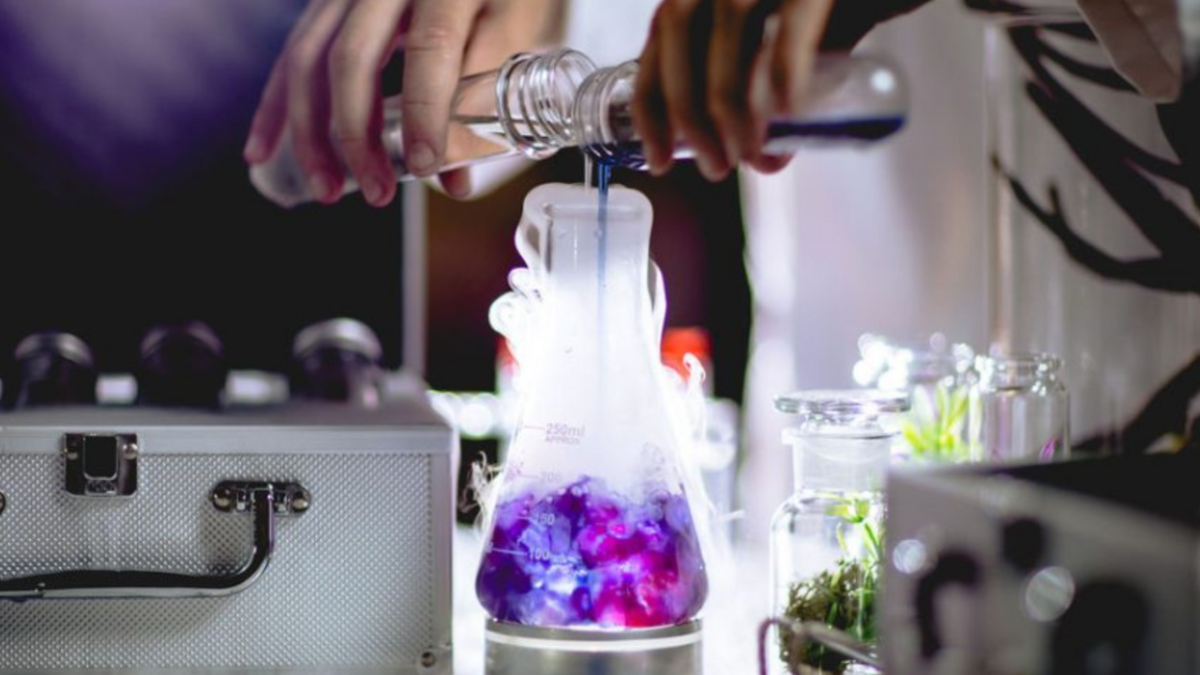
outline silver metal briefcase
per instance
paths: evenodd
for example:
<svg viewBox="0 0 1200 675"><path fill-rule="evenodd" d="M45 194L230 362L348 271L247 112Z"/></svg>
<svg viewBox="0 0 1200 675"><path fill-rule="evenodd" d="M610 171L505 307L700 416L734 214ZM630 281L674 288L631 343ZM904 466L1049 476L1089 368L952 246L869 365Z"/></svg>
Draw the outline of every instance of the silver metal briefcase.
<svg viewBox="0 0 1200 675"><path fill-rule="evenodd" d="M452 664L450 641L453 434L416 392L372 410L303 401L273 408L216 412L93 408L33 409L0 415L0 673L189 673L210 675L240 673L381 675L450 673Z"/></svg>

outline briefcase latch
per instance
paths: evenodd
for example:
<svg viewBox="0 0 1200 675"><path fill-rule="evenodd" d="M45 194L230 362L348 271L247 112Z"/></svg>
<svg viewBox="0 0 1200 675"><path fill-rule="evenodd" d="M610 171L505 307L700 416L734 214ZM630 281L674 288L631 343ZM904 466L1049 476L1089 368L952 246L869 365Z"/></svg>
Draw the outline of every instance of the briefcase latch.
<svg viewBox="0 0 1200 675"><path fill-rule="evenodd" d="M90 497L123 497L133 495L137 489L137 478L140 449L137 434L87 433L65 434L62 451L66 461L65 474L65 490L72 495Z"/></svg>

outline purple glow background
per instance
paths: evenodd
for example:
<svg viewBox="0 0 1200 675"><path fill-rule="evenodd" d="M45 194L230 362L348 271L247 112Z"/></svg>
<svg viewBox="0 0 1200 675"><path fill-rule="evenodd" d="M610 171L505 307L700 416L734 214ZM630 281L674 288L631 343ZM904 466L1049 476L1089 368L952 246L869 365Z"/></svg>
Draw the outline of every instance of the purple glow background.
<svg viewBox="0 0 1200 675"><path fill-rule="evenodd" d="M190 168L202 163L208 153L240 142L267 71L301 7L304 0L42 0L4 3L0 11L0 83L20 134L21 155L37 159L21 167L37 173L43 186L97 191L120 204L135 204L152 198L156 191L187 179Z"/></svg>

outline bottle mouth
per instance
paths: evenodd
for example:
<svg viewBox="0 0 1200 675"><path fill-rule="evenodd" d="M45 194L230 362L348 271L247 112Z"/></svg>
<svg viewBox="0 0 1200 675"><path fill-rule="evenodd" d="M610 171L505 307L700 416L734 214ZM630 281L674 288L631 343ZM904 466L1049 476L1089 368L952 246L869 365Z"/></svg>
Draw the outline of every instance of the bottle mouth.
<svg viewBox="0 0 1200 675"><path fill-rule="evenodd" d="M632 106L638 64L634 60L614 67L598 69L587 77L580 87L573 107L574 135L578 145L593 157L604 163L631 166L644 164L633 120Z"/></svg>
<svg viewBox="0 0 1200 675"><path fill-rule="evenodd" d="M1056 377L1062 366L1062 359L1049 353L1030 352L1024 353L981 355L975 358L975 369L982 383L998 386L1025 386L1041 380L1051 379Z"/></svg>
<svg viewBox="0 0 1200 675"><path fill-rule="evenodd" d="M577 93L585 81L597 68L586 55L572 49L560 49L543 54L521 53L509 58L502 67L496 86L496 106L500 123L506 134L524 154L535 159L545 158L561 148L577 144L574 137L573 107Z"/></svg>

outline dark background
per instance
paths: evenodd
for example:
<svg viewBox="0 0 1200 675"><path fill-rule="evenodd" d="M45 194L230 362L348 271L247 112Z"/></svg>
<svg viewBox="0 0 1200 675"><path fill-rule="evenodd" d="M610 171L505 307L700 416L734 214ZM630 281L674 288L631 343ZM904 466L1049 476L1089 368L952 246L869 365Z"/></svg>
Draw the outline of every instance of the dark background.
<svg viewBox="0 0 1200 675"><path fill-rule="evenodd" d="M0 10L0 192L3 202L0 248L0 354L6 359L22 336L37 330L70 330L91 345L103 371L131 371L141 333L157 322L199 319L209 322L225 342L233 368L285 368L293 335L306 324L336 316L358 317L379 332L389 367L401 366L401 206L372 210L355 198L330 208L279 209L258 195L249 183L240 150L263 84L302 2L112 0L105 2L49 1L42 3L6 3Z"/></svg>

